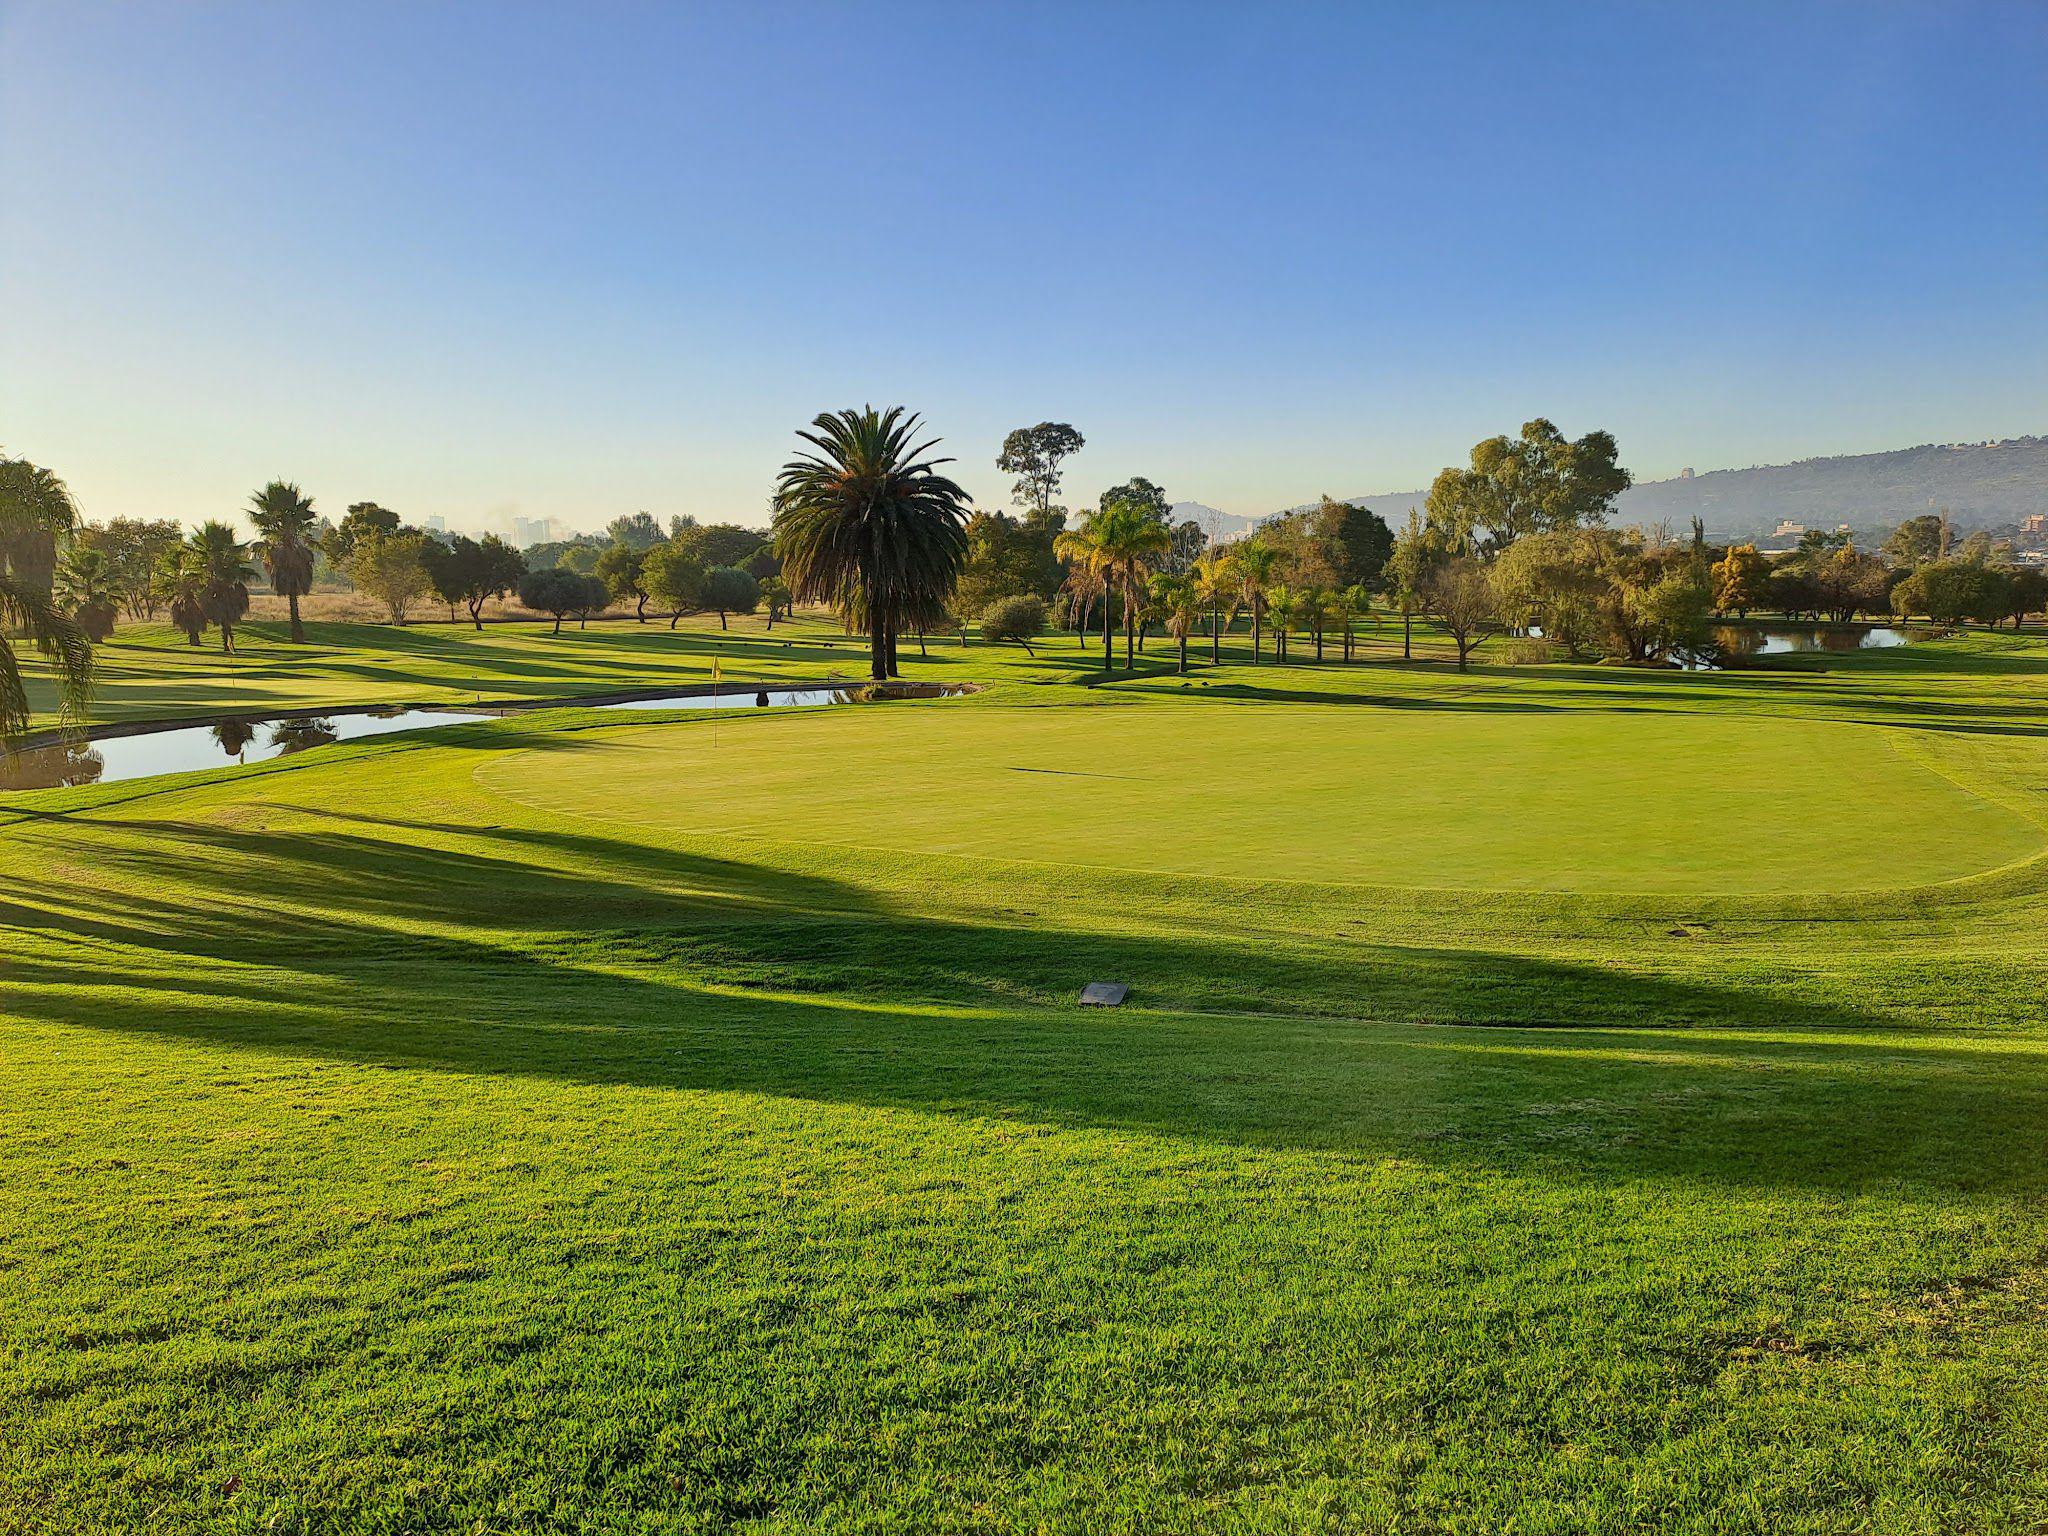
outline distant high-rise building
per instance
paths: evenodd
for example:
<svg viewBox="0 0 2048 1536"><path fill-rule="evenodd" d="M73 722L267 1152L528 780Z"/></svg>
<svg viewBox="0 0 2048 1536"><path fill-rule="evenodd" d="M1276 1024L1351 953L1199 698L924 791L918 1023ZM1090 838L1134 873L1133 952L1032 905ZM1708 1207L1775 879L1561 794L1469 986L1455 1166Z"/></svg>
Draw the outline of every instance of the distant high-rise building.
<svg viewBox="0 0 2048 1536"><path fill-rule="evenodd" d="M514 545L522 549L553 541L555 536L552 519L546 517L536 518L515 517L512 521Z"/></svg>
<svg viewBox="0 0 2048 1536"><path fill-rule="evenodd" d="M448 532L448 526L446 518L440 515L429 515L424 520L424 530L429 533L444 534Z"/></svg>

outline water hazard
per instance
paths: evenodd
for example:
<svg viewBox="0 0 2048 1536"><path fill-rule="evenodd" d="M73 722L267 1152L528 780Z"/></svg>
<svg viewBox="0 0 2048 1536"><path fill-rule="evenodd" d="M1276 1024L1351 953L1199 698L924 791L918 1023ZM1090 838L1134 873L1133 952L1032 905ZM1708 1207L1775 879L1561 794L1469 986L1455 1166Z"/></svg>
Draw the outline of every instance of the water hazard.
<svg viewBox="0 0 2048 1536"><path fill-rule="evenodd" d="M0 790L29 790L114 782L277 759L336 742L429 728L522 712L509 709L390 708L313 714L301 713L265 719L226 717L211 722L0 752ZM613 700L588 706L608 710L738 710L773 707L810 707L936 696L967 691L966 685L912 684L876 688L730 689L717 693L664 694ZM575 707L580 701L568 698L533 707Z"/></svg>

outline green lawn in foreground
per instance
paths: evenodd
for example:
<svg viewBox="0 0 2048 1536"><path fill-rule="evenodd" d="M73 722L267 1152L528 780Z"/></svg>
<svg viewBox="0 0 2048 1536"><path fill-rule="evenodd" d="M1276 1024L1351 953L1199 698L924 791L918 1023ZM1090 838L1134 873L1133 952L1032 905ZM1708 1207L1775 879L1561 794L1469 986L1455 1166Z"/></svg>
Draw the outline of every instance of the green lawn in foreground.
<svg viewBox="0 0 2048 1536"><path fill-rule="evenodd" d="M1998 839L2044 823L2048 703L2038 642L1981 639L1795 673L1682 678L1605 669L1227 668L1190 690L1168 675L821 715L777 713L660 726L571 711L344 746L246 770L13 798L0 812L0 1530L780 1530L2033 1531L2048 1517L2048 1032L2041 1027L2048 879ZM1719 750L1799 758L1801 783L1757 786L1758 812L1841 827L1808 885L1750 893L1631 853L1632 887L1464 890L1377 850L1383 839L1484 868L1478 833L1404 845L1417 810L1454 805L1538 854L1512 786L1527 765L1570 762L1570 732L1674 759L1626 772L1649 784ZM1184 778L1023 788L947 831L1006 851L947 852L908 806L1003 762L1146 775L1189 750ZM1301 879L1326 850L1265 808L1308 775L1349 807L1321 824L1369 877ZM1117 804L1159 830L1143 871L1097 845ZM813 840L830 794L879 808L855 847ZM1349 756L1384 794L1376 835L1324 765ZM1110 1014L1070 1006L1091 976L1132 980L1136 1006ZM1732 869L1719 815L1698 817L1697 871ZM1576 788L1580 815L1621 823L1626 799ZM1695 787L1721 812L1748 788L1734 773ZM763 812L763 779L787 773L787 810Z"/></svg>

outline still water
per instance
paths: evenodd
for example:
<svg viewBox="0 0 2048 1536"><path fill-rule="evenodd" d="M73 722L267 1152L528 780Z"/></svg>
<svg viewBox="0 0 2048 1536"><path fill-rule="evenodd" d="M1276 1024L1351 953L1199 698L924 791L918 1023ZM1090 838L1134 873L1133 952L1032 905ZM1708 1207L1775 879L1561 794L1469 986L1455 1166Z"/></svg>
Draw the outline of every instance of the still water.
<svg viewBox="0 0 2048 1536"><path fill-rule="evenodd" d="M487 718L506 711L401 708L287 716L266 720L232 719L29 749L12 754L0 752L0 790L26 790L119 781L274 759L331 743ZM618 710L733 709L820 706L860 702L883 697L926 697L963 690L957 685L909 685L880 695L864 689L729 690L718 696L702 694L652 696L591 706ZM577 700L551 701L572 708Z"/></svg>
<svg viewBox="0 0 2048 1536"><path fill-rule="evenodd" d="M1842 652L1895 647L1934 638L1940 631L1923 627L1905 628L1882 626L1781 626L1719 625L1711 629L1709 651L1681 658L1680 665L1689 670L1714 670L1762 656L1809 652Z"/></svg>

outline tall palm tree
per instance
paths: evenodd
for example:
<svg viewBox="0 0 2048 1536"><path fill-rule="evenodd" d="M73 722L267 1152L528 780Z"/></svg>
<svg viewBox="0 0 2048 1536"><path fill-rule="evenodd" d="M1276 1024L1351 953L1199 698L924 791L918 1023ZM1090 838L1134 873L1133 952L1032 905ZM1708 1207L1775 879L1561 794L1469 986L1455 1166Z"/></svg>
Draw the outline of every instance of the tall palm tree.
<svg viewBox="0 0 2048 1536"><path fill-rule="evenodd" d="M78 523L77 508L61 478L23 459L0 457L0 738L25 730L31 711L11 631L18 631L53 666L66 719L77 716L90 698L93 680L92 646L81 624L59 611L51 591L58 539Z"/></svg>
<svg viewBox="0 0 2048 1536"><path fill-rule="evenodd" d="M1053 549L1056 556L1068 562L1070 567L1067 583L1074 591L1075 598L1086 603L1099 594L1103 603L1103 671L1109 671L1113 665L1110 593L1114 572L1114 558L1100 538L1098 524L1101 513L1087 513L1080 528L1061 531L1054 539Z"/></svg>
<svg viewBox="0 0 2048 1536"><path fill-rule="evenodd" d="M1283 563L1281 550L1254 537L1244 541L1233 551L1232 558L1238 573L1244 602L1250 608L1252 617L1252 661L1258 665L1261 643L1261 624L1266 605L1266 590L1273 582Z"/></svg>
<svg viewBox="0 0 2048 1536"><path fill-rule="evenodd" d="M1240 591L1240 582L1235 562L1228 553L1213 550L1195 561L1191 574L1197 596L1208 608L1212 658L1212 665L1220 665L1220 634L1223 621L1222 610L1226 602L1231 606L1233 618Z"/></svg>
<svg viewBox="0 0 2048 1536"><path fill-rule="evenodd" d="M298 599L310 590L315 566L314 530L316 518L313 501L294 483L273 480L249 500L248 516L259 534L254 548L270 578L274 592L288 599L290 638L297 645L305 640Z"/></svg>
<svg viewBox="0 0 2048 1536"><path fill-rule="evenodd" d="M1097 512L1090 521L1121 595L1124 613L1127 671L1135 667L1135 634L1152 560L1171 549L1171 530L1150 507L1119 498Z"/></svg>
<svg viewBox="0 0 2048 1536"><path fill-rule="evenodd" d="M896 406L880 413L872 407L821 414L799 437L816 449L787 462L779 476L774 500L773 534L782 576L795 599L836 605L850 627L864 627L870 637L872 678L880 682L897 673L897 639L903 628L932 627L945 616L966 552L967 493L936 467L951 460L926 457L937 440L916 442L922 419Z"/></svg>
<svg viewBox="0 0 2048 1536"><path fill-rule="evenodd" d="M198 602L206 620L220 627L223 652L233 651L233 626L243 618L249 607L248 581L257 575L247 556L247 549L227 524L208 520L189 537L187 543L202 579Z"/></svg>
<svg viewBox="0 0 2048 1536"><path fill-rule="evenodd" d="M1344 658L1347 662L1355 659L1356 621L1372 614L1372 593L1364 584L1353 584L1340 593L1343 605L1342 620L1344 627Z"/></svg>
<svg viewBox="0 0 2048 1536"><path fill-rule="evenodd" d="M1094 603L1098 598L1107 599L1106 583L1100 570L1090 564L1078 562L1069 565L1061 590L1066 596L1069 613L1077 633L1077 648L1086 645L1088 626ZM1055 551L1059 548L1060 535L1055 538Z"/></svg>

